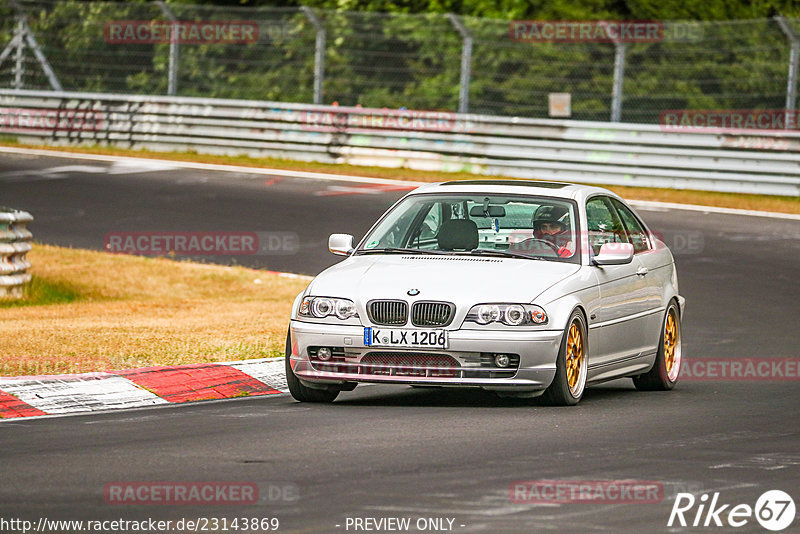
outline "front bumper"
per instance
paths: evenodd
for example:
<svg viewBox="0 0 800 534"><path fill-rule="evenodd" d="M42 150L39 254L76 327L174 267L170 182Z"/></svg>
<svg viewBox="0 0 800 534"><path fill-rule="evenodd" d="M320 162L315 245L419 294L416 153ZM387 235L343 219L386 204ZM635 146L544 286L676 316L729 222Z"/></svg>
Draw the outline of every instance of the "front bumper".
<svg viewBox="0 0 800 534"><path fill-rule="evenodd" d="M292 343L290 362L295 375L309 387L324 387L366 382L461 387L477 387L496 392L521 393L542 391L551 383L555 375L556 361L563 332L554 330L522 331L464 330L448 330L449 341L447 349L391 348L368 347L363 344L363 326L312 323L294 320L290 324ZM379 355L389 359L395 356L412 355L423 356L427 354L438 357L449 357L456 362L456 368L418 367L378 366L382 369L375 373L375 364L362 364L362 357ZM502 353L520 355L517 371L497 368L488 369L479 367L480 353ZM338 366L312 361L309 355L309 347L343 347L344 354L343 364Z"/></svg>

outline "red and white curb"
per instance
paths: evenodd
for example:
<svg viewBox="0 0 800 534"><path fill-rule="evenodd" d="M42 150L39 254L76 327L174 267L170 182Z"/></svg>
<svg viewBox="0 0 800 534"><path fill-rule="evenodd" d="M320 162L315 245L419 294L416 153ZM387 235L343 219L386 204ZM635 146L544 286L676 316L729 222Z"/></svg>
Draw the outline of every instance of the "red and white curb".
<svg viewBox="0 0 800 534"><path fill-rule="evenodd" d="M0 419L50 415L57 415L187 402L191 401L287 393L283 358L274 358L231 362L145 368L105 373L11 377L0 378Z"/></svg>

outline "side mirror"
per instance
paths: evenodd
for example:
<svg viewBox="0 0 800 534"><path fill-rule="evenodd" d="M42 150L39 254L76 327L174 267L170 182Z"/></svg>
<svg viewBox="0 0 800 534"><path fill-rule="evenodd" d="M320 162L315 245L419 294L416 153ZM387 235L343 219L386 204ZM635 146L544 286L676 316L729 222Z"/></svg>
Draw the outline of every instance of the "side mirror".
<svg viewBox="0 0 800 534"><path fill-rule="evenodd" d="M332 234L329 238L328 248L330 252L336 255L341 255L346 256L353 252L354 248L354 236L347 234Z"/></svg>
<svg viewBox="0 0 800 534"><path fill-rule="evenodd" d="M633 245L629 243L606 243L601 246L599 254L595 256L593 260L596 265L620 265L629 263L633 260L634 249Z"/></svg>

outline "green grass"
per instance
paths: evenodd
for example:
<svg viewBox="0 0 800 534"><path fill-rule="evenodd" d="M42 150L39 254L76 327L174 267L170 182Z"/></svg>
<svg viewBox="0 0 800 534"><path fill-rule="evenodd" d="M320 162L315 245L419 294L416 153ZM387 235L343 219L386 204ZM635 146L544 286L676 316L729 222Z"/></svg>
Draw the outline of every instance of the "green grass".
<svg viewBox="0 0 800 534"><path fill-rule="evenodd" d="M0 309L5 308L10 308L56 304L62 304L75 302L86 298L79 289L61 281L50 280L45 277L39 276L33 276L30 283L25 285L23 289L23 295L21 298L0 300Z"/></svg>
<svg viewBox="0 0 800 534"><path fill-rule="evenodd" d="M23 300L0 302L0 339L3 343L0 376L14 376L108 371L154 366L229 361L282 355L293 298L308 284L308 279L293 279L258 270L116 254L35 244L28 256L32 263L33 280Z"/></svg>

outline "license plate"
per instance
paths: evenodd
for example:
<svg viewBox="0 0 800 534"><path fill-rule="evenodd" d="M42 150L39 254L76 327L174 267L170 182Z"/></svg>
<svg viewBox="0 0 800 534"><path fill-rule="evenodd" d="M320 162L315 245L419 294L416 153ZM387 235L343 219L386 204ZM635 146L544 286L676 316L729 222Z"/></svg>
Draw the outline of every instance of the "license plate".
<svg viewBox="0 0 800 534"><path fill-rule="evenodd" d="M398 329L384 328L364 327L364 346L371 346L401 347L424 348L432 348L445 349L448 345L447 331L439 329Z"/></svg>

